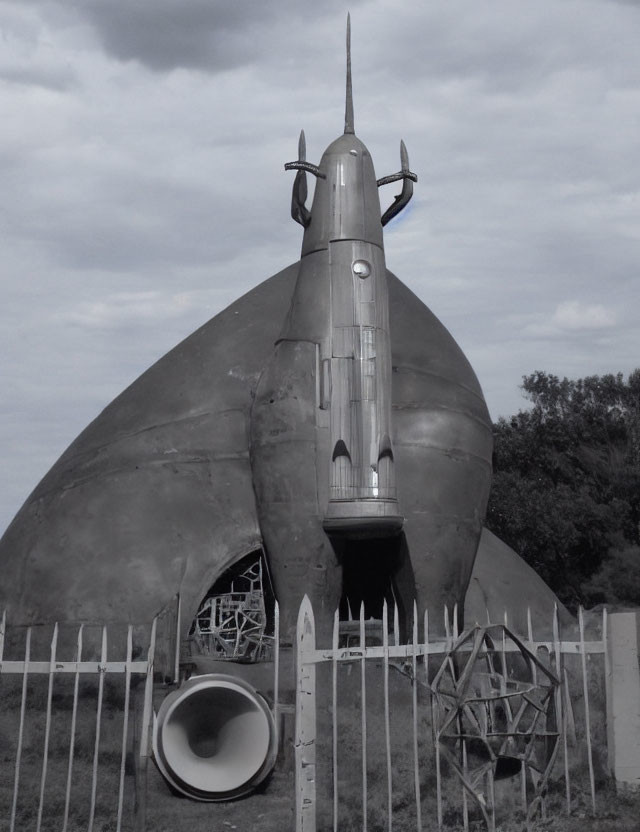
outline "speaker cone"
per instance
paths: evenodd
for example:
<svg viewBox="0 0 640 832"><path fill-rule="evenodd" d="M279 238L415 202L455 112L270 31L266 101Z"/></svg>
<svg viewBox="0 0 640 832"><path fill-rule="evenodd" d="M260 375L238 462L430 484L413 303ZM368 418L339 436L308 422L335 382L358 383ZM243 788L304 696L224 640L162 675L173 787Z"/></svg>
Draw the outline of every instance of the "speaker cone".
<svg viewBox="0 0 640 832"><path fill-rule="evenodd" d="M239 797L251 791L265 779L274 766L277 753L275 722L267 702L251 685L236 677L224 674L209 674L192 678L164 699L154 724L153 749L158 768L172 787L186 796L203 801L222 801Z"/></svg>

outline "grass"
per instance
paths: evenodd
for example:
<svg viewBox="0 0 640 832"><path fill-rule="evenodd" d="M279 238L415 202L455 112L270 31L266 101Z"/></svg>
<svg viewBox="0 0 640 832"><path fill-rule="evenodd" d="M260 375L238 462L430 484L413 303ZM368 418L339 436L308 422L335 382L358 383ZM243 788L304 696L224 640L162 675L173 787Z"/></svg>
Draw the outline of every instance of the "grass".
<svg viewBox="0 0 640 832"><path fill-rule="evenodd" d="M43 676L30 679L24 728L15 829L22 831L36 828L41 784L46 715L47 679ZM64 814L70 742L71 711L73 699L73 679L60 677L55 680L41 830L45 832L59 831ZM115 827L121 756L123 679L105 684L95 808L94 832L111 832ZM87 828L91 808L92 774L96 729L97 684L84 682L81 686L78 706L68 832ZM0 737L0 829L8 828L14 791L15 763L18 739L22 679L3 676L1 680ZM125 795L127 803L131 804L133 789L132 768L129 764Z"/></svg>
<svg viewBox="0 0 640 832"><path fill-rule="evenodd" d="M602 668L596 657L590 663L589 683L597 792L597 813L592 818L585 741L582 684L578 665L566 662L573 694L576 742L570 746L571 816L566 815L562 761L559 757L549 785L546 818L534 821L534 832L632 832L638 829L640 796L616 792L606 773L606 746ZM201 830L251 832L283 832L294 828L294 788L292 767L280 764L262 791L239 801L213 804L200 803L173 796L151 762L148 771L147 829L156 832L197 832ZM361 832L363 826L362 803L362 755L360 666L356 663L339 667L338 740L339 832ZM396 832L414 830L416 821L411 724L411 684L407 676L392 667L390 674L390 743L393 789L393 827ZM94 830L98 832L114 832L121 752L123 681L118 679L105 685ZM381 666L369 661L367 672L367 819L369 832L387 830L387 773ZM35 830L41 777L47 686L46 677L30 679L21 768L16 829L20 832ZM43 832L60 830L64 811L73 685L73 678L59 676L55 682L48 770L44 801ZM90 807L97 687L95 680L81 683L69 832L87 828ZM14 765L20 705L21 677L1 676L0 681L0 828L7 829L14 783ZM318 730L317 755L318 832L332 830L332 706L327 692L331 689L328 667L319 667ZM419 689L420 708L419 733L421 807L424 832L436 829L436 781L428 695L425 687ZM523 828L518 778L497 786L497 827L504 832ZM450 830L462 830L461 787L454 774L443 765L443 798L445 827ZM134 776L130 757L125 780L124 831L133 829ZM471 817L471 830L480 828L477 810Z"/></svg>

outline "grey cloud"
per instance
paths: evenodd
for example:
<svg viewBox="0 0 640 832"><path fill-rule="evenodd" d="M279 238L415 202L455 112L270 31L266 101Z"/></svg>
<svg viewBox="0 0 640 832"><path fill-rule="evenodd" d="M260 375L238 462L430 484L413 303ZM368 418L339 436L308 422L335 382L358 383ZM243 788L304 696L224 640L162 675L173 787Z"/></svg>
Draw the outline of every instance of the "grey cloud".
<svg viewBox="0 0 640 832"><path fill-rule="evenodd" d="M36 86L56 92L65 92L74 88L79 82L74 72L67 68L42 69L30 67L1 67L0 72L0 79L6 82L28 86Z"/></svg>
<svg viewBox="0 0 640 832"><path fill-rule="evenodd" d="M131 183L121 179L112 183L96 182L84 201L65 204L60 197L44 208L27 202L13 213L12 224L21 226L15 232L44 248L56 266L74 270L136 271L140 274L156 273L159 267L165 273L174 268L201 266L233 258L248 237L258 242L267 235L264 215L255 214L241 222L244 205L242 197L225 197L224 202L213 203L213 192L174 185L139 175ZM239 217L231 232L226 226L230 214ZM224 227L224 234L216 232Z"/></svg>
<svg viewBox="0 0 640 832"><path fill-rule="evenodd" d="M282 22L281 40L287 41L286 29L292 31L292 21L308 18L309 38L313 38L314 21L323 15L334 14L342 20L344 9L340 0L330 0L319 6L288 0L272 3L261 0L188 0L75 0L74 5L77 14L94 28L105 50L120 61L135 60L152 70L162 72L181 67L217 72L253 63L267 50L272 51L277 37L277 25ZM350 6L355 7L368 0L352 0ZM286 48L295 51L300 44L287 43Z"/></svg>
<svg viewBox="0 0 640 832"><path fill-rule="evenodd" d="M195 68L228 69L250 62L255 56L255 49L251 39L247 37L246 19L242 19L241 8L256 23L264 18L267 3L256 2L245 4L199 0L188 4L164 1L159 3L131 3L130 2L90 3L83 12L95 28L106 50L120 60L136 60L156 71L169 70L179 66Z"/></svg>
<svg viewBox="0 0 640 832"><path fill-rule="evenodd" d="M428 74L435 79L472 82L477 86L478 96L488 91L529 93L550 76L568 69L574 72L592 69L614 73L621 85L640 80L638 66L615 67L615 57L626 48L632 48L636 35L635 11L619 11L629 18L627 30L623 31L602 0L583 0L579 3L549 4L507 4L500 2L489 4L470 3L466 0L449 0L446 4L415 5L400 18L391 17L386 30L391 50L401 45L402 60L388 61L387 71L405 80ZM607 68L605 58L614 58Z"/></svg>

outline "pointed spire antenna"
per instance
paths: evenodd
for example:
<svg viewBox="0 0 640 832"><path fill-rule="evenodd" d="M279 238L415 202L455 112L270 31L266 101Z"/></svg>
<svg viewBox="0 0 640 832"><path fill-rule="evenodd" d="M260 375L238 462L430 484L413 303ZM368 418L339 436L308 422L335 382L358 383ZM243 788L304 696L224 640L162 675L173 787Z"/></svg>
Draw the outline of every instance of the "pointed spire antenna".
<svg viewBox="0 0 640 832"><path fill-rule="evenodd" d="M346 46L347 54L346 94L345 113L345 123L344 134L354 134L354 121L353 102L352 85L351 62L351 32L350 15L348 12L347 21Z"/></svg>

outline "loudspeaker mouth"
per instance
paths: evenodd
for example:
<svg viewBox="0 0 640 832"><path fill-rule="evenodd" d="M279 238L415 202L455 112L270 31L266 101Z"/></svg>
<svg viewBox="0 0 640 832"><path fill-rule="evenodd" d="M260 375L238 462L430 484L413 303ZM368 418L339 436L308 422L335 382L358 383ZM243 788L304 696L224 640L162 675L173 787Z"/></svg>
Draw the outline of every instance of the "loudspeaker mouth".
<svg viewBox="0 0 640 832"><path fill-rule="evenodd" d="M277 756L277 742L275 720L268 704L262 695L242 679L227 674L208 674L191 678L178 689L169 694L162 703L154 722L153 751L156 764L169 785L178 792L193 799L209 802L231 800L249 793L262 783L272 770Z"/></svg>

